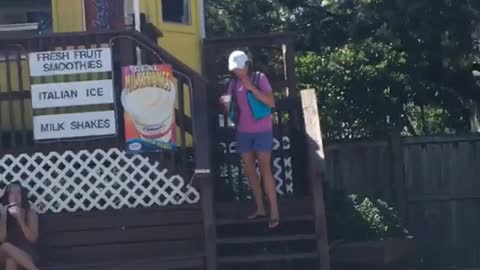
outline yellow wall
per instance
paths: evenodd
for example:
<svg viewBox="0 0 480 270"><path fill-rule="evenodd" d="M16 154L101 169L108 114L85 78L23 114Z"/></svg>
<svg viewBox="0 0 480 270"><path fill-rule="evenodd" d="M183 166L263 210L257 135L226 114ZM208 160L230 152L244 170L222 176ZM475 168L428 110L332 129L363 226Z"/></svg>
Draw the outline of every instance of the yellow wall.
<svg viewBox="0 0 480 270"><path fill-rule="evenodd" d="M167 23L163 22L161 7L161 0L141 0L141 11L146 14L147 20L152 23L162 31L163 37L158 40L159 45L171 53L177 58L199 72L201 72L201 27L199 15L199 0L191 0L190 12L191 24L189 25L184 25L172 23ZM190 103L190 89L186 86L184 90L185 115L191 116ZM186 141L189 145L192 140L191 135L187 135ZM179 138L179 134L177 132L177 138Z"/></svg>
<svg viewBox="0 0 480 270"><path fill-rule="evenodd" d="M157 27L163 31L165 37L160 39L160 45L168 50L189 66L200 72L201 70L201 28L199 14L199 0L191 0L191 25L183 25L163 22L160 10L160 2L155 0L149 0L156 2L158 6L157 19Z"/></svg>
<svg viewBox="0 0 480 270"><path fill-rule="evenodd" d="M201 71L201 25L199 15L199 10L200 6L198 0L191 0L190 12L191 24L187 25L163 22L161 7L161 0L140 0L141 6L141 12L145 13L149 22L151 22L161 30L165 37L159 39L159 45L167 50L180 60L199 72ZM84 31L83 0L52 0L53 19L54 29L55 32L63 32Z"/></svg>
<svg viewBox="0 0 480 270"><path fill-rule="evenodd" d="M53 24L53 28L55 32L65 32L84 31L83 0L52 0L52 10Z"/></svg>
<svg viewBox="0 0 480 270"><path fill-rule="evenodd" d="M21 129L23 128L32 129L32 117L31 104L30 100L20 101L20 100L13 101L0 101L0 117L1 129L7 130L12 129ZM28 69L28 64L26 60L21 61L21 67L18 66L18 62L13 59L8 63L2 59L0 62L0 93L7 93L11 91L16 92L20 92L20 90L26 91L30 91L30 85ZM25 119L25 121L22 120L22 115ZM9 81L7 78L7 73L9 76Z"/></svg>
<svg viewBox="0 0 480 270"><path fill-rule="evenodd" d="M163 22L161 7L161 0L140 0L141 10L146 16L148 21L152 23L162 31L163 37L158 40L158 44L172 54L181 61L200 73L201 71L201 41L202 37L201 20L199 17L200 0L190 0L190 25L185 25L173 23L167 23ZM53 23L55 32L63 32L84 31L84 15L83 0L52 0ZM190 89L186 86L184 89L185 115L190 116L191 111L189 106L190 102ZM192 138L188 134L186 143L190 144Z"/></svg>

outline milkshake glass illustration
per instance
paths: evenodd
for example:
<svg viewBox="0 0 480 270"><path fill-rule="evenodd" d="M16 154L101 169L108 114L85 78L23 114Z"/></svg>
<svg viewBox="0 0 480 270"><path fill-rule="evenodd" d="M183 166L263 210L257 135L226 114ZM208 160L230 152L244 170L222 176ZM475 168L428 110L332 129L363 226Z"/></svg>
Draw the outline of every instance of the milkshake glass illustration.
<svg viewBox="0 0 480 270"><path fill-rule="evenodd" d="M158 87L145 87L133 90L124 89L122 92L121 99L124 109L130 116L136 129L140 134L142 138L145 138L157 140L164 142L170 142L175 123L174 108L176 96L176 89L174 83L169 81L170 89L166 89Z"/></svg>

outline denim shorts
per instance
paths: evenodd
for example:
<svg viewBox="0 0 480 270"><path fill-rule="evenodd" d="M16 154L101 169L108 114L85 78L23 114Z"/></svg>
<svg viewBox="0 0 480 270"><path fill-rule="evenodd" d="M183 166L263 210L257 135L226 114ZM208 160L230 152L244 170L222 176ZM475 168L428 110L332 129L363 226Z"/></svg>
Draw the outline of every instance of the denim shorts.
<svg viewBox="0 0 480 270"><path fill-rule="evenodd" d="M241 153L258 152L271 152L273 147L273 135L272 131L268 131L264 132L254 133L249 133L237 132L237 142L236 149L238 153L243 154Z"/></svg>

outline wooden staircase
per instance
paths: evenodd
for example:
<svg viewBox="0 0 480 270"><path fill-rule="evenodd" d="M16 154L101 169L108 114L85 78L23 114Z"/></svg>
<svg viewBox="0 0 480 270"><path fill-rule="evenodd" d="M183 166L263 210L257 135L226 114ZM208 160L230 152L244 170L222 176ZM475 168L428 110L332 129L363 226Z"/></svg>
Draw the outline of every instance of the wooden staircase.
<svg viewBox="0 0 480 270"><path fill-rule="evenodd" d="M246 220L248 203L223 204L217 205L216 242L218 270L226 270L245 269L245 267L256 267L252 269L302 270L319 269L318 264L320 260L317 248L317 240L311 206L311 201L307 198L304 199L289 199L281 202L281 225L274 230L268 229L268 219Z"/></svg>

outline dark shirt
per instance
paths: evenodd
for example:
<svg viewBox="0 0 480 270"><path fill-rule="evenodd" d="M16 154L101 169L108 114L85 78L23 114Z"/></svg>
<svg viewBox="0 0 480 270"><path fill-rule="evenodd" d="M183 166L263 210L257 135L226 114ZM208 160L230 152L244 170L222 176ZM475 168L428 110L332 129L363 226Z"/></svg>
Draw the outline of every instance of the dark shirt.
<svg viewBox="0 0 480 270"><path fill-rule="evenodd" d="M6 242L7 242L13 245L29 254L32 258L36 260L37 254L36 244L27 239L17 219L13 216L7 211L7 227Z"/></svg>

